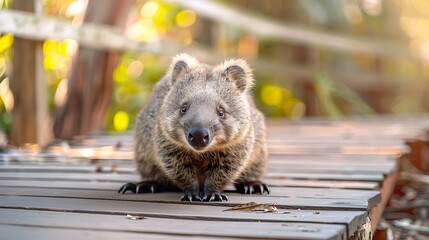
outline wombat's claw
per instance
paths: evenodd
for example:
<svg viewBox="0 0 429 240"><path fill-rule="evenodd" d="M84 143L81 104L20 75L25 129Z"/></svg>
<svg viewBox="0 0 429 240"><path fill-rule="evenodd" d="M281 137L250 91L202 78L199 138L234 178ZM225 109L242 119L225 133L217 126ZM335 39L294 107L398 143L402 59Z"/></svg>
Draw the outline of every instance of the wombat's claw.
<svg viewBox="0 0 429 240"><path fill-rule="evenodd" d="M262 194L266 192L268 193L266 194L270 194L270 188L264 183L257 181L253 182L249 182L238 184L236 185L237 191L238 192L244 194L249 194L258 193Z"/></svg>
<svg viewBox="0 0 429 240"><path fill-rule="evenodd" d="M136 193L136 184L132 183L127 183L123 185L119 188L118 193L120 193L125 194L128 190L134 193Z"/></svg>
<svg viewBox="0 0 429 240"><path fill-rule="evenodd" d="M219 193L213 193L211 194L205 195L202 200L203 201L211 202L213 201L217 201L221 202L224 201L228 201L228 197L226 195Z"/></svg>
<svg viewBox="0 0 429 240"><path fill-rule="evenodd" d="M181 201L190 201L188 202L197 201L202 201L202 200L199 195L186 193L186 194L183 195L181 199Z"/></svg>
<svg viewBox="0 0 429 240"><path fill-rule="evenodd" d="M259 187L258 191L261 195L262 194L265 192L267 192L267 194L270 194L270 189L266 184L262 183L258 185L260 186Z"/></svg>
<svg viewBox="0 0 429 240"><path fill-rule="evenodd" d="M120 193L124 194L128 191L130 191L134 193L153 193L161 191L159 186L156 182L152 181L144 181L136 184L132 183L127 183L122 186L118 191L118 193Z"/></svg>

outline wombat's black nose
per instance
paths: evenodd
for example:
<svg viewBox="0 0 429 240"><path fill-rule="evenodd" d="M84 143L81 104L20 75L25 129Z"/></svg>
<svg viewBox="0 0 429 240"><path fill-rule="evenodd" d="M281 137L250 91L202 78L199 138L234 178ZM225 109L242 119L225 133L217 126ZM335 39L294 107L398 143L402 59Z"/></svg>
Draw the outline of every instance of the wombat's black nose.
<svg viewBox="0 0 429 240"><path fill-rule="evenodd" d="M203 127L197 126L199 127L192 127L188 132L187 136L187 140L190 145L195 148L203 148L209 145L212 139L207 129Z"/></svg>

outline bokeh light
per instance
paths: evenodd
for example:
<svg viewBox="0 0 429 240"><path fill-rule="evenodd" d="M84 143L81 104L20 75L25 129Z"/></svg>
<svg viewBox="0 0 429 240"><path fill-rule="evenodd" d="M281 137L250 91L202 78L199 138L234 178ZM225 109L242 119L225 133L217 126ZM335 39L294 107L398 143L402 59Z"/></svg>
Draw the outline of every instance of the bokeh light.
<svg viewBox="0 0 429 240"><path fill-rule="evenodd" d="M158 3L151 1L147 1L142 7L140 11L141 16L146 18L150 18L154 16L157 12L159 8L159 7Z"/></svg>
<svg viewBox="0 0 429 240"><path fill-rule="evenodd" d="M194 11L190 10L183 10L178 13L176 17L176 24L180 27L185 28L190 26L194 24L196 20L196 14Z"/></svg>
<svg viewBox="0 0 429 240"><path fill-rule="evenodd" d="M12 109L14 105L14 99L11 91L9 87L9 80L10 79L6 78L0 83L0 97L2 100L5 108L7 112L10 112Z"/></svg>
<svg viewBox="0 0 429 240"><path fill-rule="evenodd" d="M127 113L123 111L118 111L114 116L114 121L113 119L114 125L115 130L119 131L123 131L127 129L129 124L129 117Z"/></svg>
<svg viewBox="0 0 429 240"><path fill-rule="evenodd" d="M0 37L0 52L4 52L5 50L9 48L13 45L14 39L13 35L9 33L6 34Z"/></svg>
<svg viewBox="0 0 429 240"><path fill-rule="evenodd" d="M280 104L282 100L283 96L283 94L282 89L273 85L267 84L262 87L261 95L261 99L264 104L271 106L275 106Z"/></svg>

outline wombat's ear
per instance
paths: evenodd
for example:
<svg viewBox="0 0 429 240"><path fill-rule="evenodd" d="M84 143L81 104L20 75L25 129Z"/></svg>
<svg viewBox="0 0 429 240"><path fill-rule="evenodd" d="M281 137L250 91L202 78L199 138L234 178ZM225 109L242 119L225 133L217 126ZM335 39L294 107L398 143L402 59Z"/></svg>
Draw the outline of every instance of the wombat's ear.
<svg viewBox="0 0 429 240"><path fill-rule="evenodd" d="M187 54L179 54L174 57L170 66L169 75L170 73L172 83L174 83L182 74L186 73L189 69L198 64L198 60L195 58Z"/></svg>
<svg viewBox="0 0 429 240"><path fill-rule="evenodd" d="M248 65L244 60L240 59L230 59L232 60L228 60L216 67L216 69L218 69L230 80L235 83L235 84L237 88L240 92L245 92L249 90L252 86L253 84L253 76L251 68Z"/></svg>

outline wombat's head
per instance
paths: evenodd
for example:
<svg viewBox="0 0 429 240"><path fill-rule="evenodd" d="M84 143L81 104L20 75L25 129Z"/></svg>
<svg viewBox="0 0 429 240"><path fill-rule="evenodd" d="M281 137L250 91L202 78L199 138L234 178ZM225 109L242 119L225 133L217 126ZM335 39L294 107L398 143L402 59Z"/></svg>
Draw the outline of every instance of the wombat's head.
<svg viewBox="0 0 429 240"><path fill-rule="evenodd" d="M186 148L199 152L220 149L240 140L241 138L246 137L251 125L250 108L246 95L253 83L253 77L250 69L244 60L229 60L214 67L199 63L195 58L182 53L174 58L168 74L171 81L171 88L162 105L160 117L161 128L164 134L170 139Z"/></svg>

